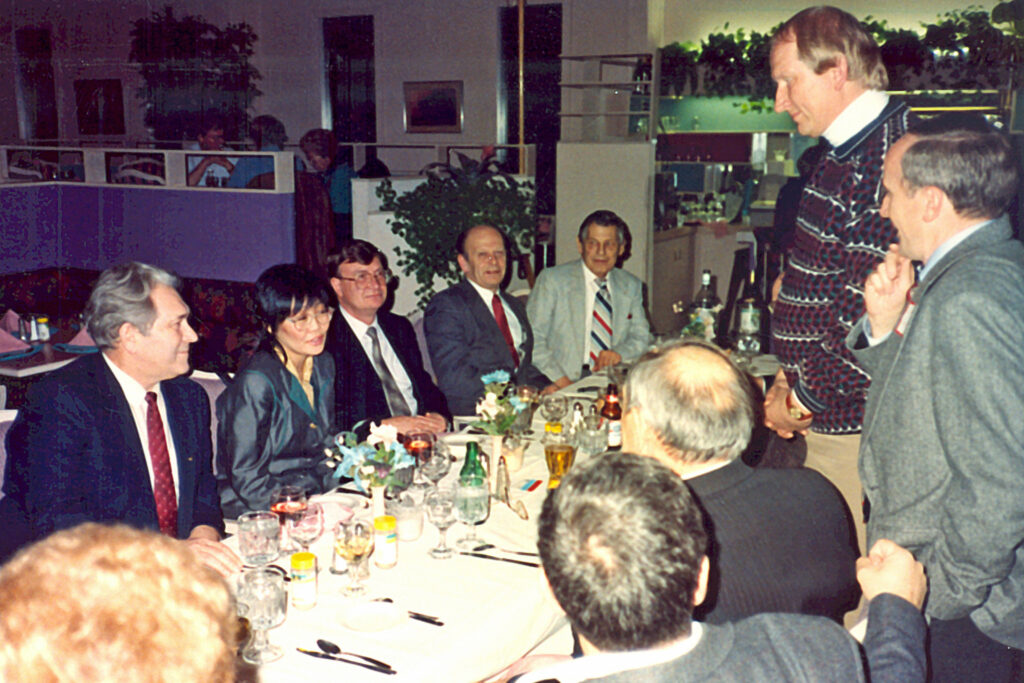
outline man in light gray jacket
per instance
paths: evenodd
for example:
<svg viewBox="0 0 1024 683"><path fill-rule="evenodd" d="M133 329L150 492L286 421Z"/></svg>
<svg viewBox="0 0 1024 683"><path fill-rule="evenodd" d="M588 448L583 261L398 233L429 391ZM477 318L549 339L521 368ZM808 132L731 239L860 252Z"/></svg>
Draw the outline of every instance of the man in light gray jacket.
<svg viewBox="0 0 1024 683"><path fill-rule="evenodd" d="M860 453L860 473L869 503L868 542L886 537L909 549L925 565L931 584L925 611L930 620L930 664L935 681L1006 681L1020 675L1024 642L1024 440L1024 352L1024 246L1013 238L1005 212L1018 188L1015 155L1007 139L980 121L933 120L914 129L891 148L885 160L883 212L898 229L899 241L864 285L866 312L846 340L871 378ZM915 285L912 260L923 264Z"/></svg>
<svg viewBox="0 0 1024 683"><path fill-rule="evenodd" d="M643 305L642 282L630 273L616 267L618 260L624 253L628 239L628 225L612 211L598 210L588 215L579 227L577 245L582 259L543 270L540 274L527 304L527 312L535 337L533 361L537 368L553 381L549 392L567 386L584 374L634 360L647 349L650 338L649 326Z"/></svg>

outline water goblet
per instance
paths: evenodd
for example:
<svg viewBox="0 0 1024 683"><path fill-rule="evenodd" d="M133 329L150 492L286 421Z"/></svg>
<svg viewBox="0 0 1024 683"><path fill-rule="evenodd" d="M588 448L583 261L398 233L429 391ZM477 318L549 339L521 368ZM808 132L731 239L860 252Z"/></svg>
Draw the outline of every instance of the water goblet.
<svg viewBox="0 0 1024 683"><path fill-rule="evenodd" d="M243 563L252 566L261 566L266 565L275 560L280 554L280 523L277 515L269 511L246 512L238 518L238 533L239 549Z"/></svg>
<svg viewBox="0 0 1024 683"><path fill-rule="evenodd" d="M547 422L552 423L560 422L567 412L569 406L568 399L565 395L552 394L543 397L541 404L541 412Z"/></svg>
<svg viewBox="0 0 1024 683"><path fill-rule="evenodd" d="M244 661L257 665L261 665L280 659L283 655L282 648L270 644L267 631L284 622L287 606L287 595L282 574L269 568L258 568L245 571L240 579L237 601L243 608L253 632L249 645L242 652Z"/></svg>
<svg viewBox="0 0 1024 683"><path fill-rule="evenodd" d="M529 385L520 385L516 387L516 396L527 406L517 416L510 429L512 433L521 435L531 433L530 426L532 422L534 412L537 406L539 398L539 392L536 387Z"/></svg>
<svg viewBox="0 0 1024 683"><path fill-rule="evenodd" d="M439 442L435 447L430 459L421 465L419 469L422 475L436 487L439 482L447 475L451 468L451 459L450 450L446 444Z"/></svg>
<svg viewBox="0 0 1024 683"><path fill-rule="evenodd" d="M460 481L456 490L455 503L455 514L457 521L464 523L468 526L467 535L457 541L455 545L460 549L471 551L480 544L476 531L476 525L486 520L489 515L490 503L490 495L488 483L485 479L478 477Z"/></svg>
<svg viewBox="0 0 1024 683"><path fill-rule="evenodd" d="M272 495L271 504L271 511L277 513L280 519L282 534L282 551L293 551L297 548L291 541L290 531L297 516L307 507L307 499L305 490L297 486L285 485L277 488Z"/></svg>
<svg viewBox="0 0 1024 683"><path fill-rule="evenodd" d="M352 519L338 523L335 528L335 555L344 559L347 565L350 579L349 585L345 590L345 596L354 597L365 594L366 589L361 582L364 577L365 562L374 549L374 528L371 521L363 519Z"/></svg>
<svg viewBox="0 0 1024 683"><path fill-rule="evenodd" d="M324 514L323 507L318 503L308 503L304 510L296 514L290 532L291 536L299 545L303 552L308 552L311 544L321 537L323 532L324 522Z"/></svg>
<svg viewBox="0 0 1024 683"><path fill-rule="evenodd" d="M425 506L429 520L439 529L440 535L438 546L430 550L431 557L435 559L447 559L453 556L453 550L446 545L446 532L455 522L455 501L456 491L454 487L438 487L428 493L425 499Z"/></svg>

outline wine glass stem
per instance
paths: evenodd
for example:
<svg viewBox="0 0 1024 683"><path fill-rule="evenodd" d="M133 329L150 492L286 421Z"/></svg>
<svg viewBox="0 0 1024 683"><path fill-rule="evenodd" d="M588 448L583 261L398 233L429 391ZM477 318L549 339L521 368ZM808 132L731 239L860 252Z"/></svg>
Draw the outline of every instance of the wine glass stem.
<svg viewBox="0 0 1024 683"><path fill-rule="evenodd" d="M447 550L446 537L448 526L443 529L439 529L440 533L440 537L439 544L437 549L440 551Z"/></svg>
<svg viewBox="0 0 1024 683"><path fill-rule="evenodd" d="M267 649L269 642L268 633L266 629L258 629L254 628L253 631L252 643L249 648L256 652L262 652Z"/></svg>

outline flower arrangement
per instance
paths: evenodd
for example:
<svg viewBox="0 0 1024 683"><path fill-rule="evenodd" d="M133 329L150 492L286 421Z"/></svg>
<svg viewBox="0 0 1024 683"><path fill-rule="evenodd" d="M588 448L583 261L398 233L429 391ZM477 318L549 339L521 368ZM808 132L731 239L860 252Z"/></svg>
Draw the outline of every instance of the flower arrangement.
<svg viewBox="0 0 1024 683"><path fill-rule="evenodd" d="M326 465L335 469L333 478L352 477L357 487L366 494L374 487L387 487L393 489L404 489L411 480L411 470L416 462L399 440L397 429L391 426L372 423L367 441L359 443L355 433L350 431L342 432L335 436L333 445L324 450L328 458Z"/></svg>
<svg viewBox="0 0 1024 683"><path fill-rule="evenodd" d="M480 377L485 386L485 396L477 402L476 413L481 418L471 424L493 436L500 436L507 433L519 414L526 409L527 403L515 395L515 390L510 381L510 374L504 370L497 370Z"/></svg>

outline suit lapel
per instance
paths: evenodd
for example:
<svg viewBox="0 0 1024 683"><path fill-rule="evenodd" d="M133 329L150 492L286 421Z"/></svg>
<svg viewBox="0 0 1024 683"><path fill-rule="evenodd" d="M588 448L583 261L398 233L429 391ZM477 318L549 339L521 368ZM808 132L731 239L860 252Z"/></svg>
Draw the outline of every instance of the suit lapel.
<svg viewBox="0 0 1024 683"><path fill-rule="evenodd" d="M580 301L583 305L569 305L565 307L569 317L569 325L562 327L570 338L566 343L571 345L574 350L572 366L579 366L584 352L584 346L589 346L583 332L587 327L586 315L587 305L586 299L588 295L586 286L584 269L581 260L576 262L575 270L569 273L570 276L567 283L566 302Z"/></svg>
<svg viewBox="0 0 1024 683"><path fill-rule="evenodd" d="M348 412L353 415L367 415L371 404L370 393L380 390L380 401L384 401L383 389L379 386L380 382L362 345L340 311L332 319L333 336L342 352L336 360L336 371L342 380L336 387L348 395L343 396L336 392L335 401L356 402Z"/></svg>
<svg viewBox="0 0 1024 683"><path fill-rule="evenodd" d="M174 445L177 464L178 504L178 522L179 534L191 526L191 512L195 506L193 484L197 478L197 465L195 458L197 450L194 446L198 443L201 436L194 433L195 421L190 419L181 388L169 382L164 382L161 387L167 414L166 418Z"/></svg>

